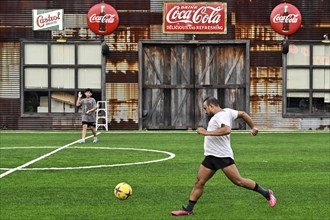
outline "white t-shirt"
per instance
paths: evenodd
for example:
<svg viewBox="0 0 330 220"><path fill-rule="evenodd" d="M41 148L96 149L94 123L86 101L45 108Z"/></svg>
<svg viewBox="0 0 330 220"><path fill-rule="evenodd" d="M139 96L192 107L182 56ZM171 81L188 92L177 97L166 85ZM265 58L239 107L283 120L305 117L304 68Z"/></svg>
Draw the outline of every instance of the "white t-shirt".
<svg viewBox="0 0 330 220"><path fill-rule="evenodd" d="M220 136L205 136L204 141L204 154L205 156L209 156L211 155L217 157L229 157L233 159L234 159L233 151L232 150L230 140L230 134L226 135ZM216 130L220 128L222 124L232 127L232 122L236 119L238 115L238 111L228 108L226 108L221 111L215 114L211 119L208 124L207 131L212 131Z"/></svg>

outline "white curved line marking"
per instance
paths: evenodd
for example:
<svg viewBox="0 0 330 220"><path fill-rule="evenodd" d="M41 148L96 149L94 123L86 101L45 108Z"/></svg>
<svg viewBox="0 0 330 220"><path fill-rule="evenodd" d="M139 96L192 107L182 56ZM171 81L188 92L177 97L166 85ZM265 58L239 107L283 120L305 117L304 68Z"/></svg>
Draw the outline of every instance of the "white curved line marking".
<svg viewBox="0 0 330 220"><path fill-rule="evenodd" d="M95 149L116 150L127 150L153 152L157 153L161 153L169 155L168 157L156 160L137 162L126 163L120 164L98 165L88 166L68 167L59 167L39 168L22 168L19 170L65 170L86 169L101 168L114 167L123 166L136 165L153 163L160 162L172 159L176 156L174 154L170 152L157 150L148 149L130 148L117 148L97 147L71 147L72 149L76 148L81 149ZM8 168L0 168L0 170L11 170ZM33 147L18 147L15 149L19 148L35 148ZM15 148L0 148L1 149L13 149ZM47 148L52 148L50 147L49 147Z"/></svg>
<svg viewBox="0 0 330 220"><path fill-rule="evenodd" d="M77 140L64 146L58 148L54 150L53 151L39 157L24 164L15 168L10 169L5 172L1 174L0 175L0 179L18 170L21 170L30 165L41 160L54 154L61 150L62 150L74 144L79 142L79 140ZM87 137L84 139L88 139L94 136L92 135ZM97 132L96 135L99 135L100 133L101 132Z"/></svg>

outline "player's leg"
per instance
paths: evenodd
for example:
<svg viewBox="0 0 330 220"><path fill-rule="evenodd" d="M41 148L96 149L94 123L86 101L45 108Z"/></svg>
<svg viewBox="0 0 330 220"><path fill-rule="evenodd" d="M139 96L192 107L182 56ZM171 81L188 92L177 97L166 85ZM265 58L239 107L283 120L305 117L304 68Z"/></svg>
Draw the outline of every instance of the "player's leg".
<svg viewBox="0 0 330 220"><path fill-rule="evenodd" d="M81 138L80 143L85 143L85 139L88 125L87 124L86 122L82 122L82 140Z"/></svg>
<svg viewBox="0 0 330 220"><path fill-rule="evenodd" d="M256 184L253 180L241 177L241 176L235 164L233 164L231 165L224 168L223 167L223 171L228 178L236 185L249 189L253 190Z"/></svg>
<svg viewBox="0 0 330 220"><path fill-rule="evenodd" d="M253 190L259 193L265 197L268 200L271 207L274 207L276 203L276 199L271 190L267 190L258 185L256 182L250 179L245 178L241 177L241 176L235 164L233 164L224 168L223 167L223 171L228 178L235 184L242 187L252 190Z"/></svg>
<svg viewBox="0 0 330 220"><path fill-rule="evenodd" d="M213 170L201 165L197 174L197 177L193 188L190 195L188 203L186 207L183 207L183 210L180 210L171 212L171 214L177 216L184 215L188 215L192 214L193 209L198 200L201 196L203 194L203 190L206 183L212 177L216 171Z"/></svg>
<svg viewBox="0 0 330 220"><path fill-rule="evenodd" d="M93 143L97 143L98 139L97 140L96 127L94 122L90 124L90 128L93 134L94 138Z"/></svg>
<svg viewBox="0 0 330 220"><path fill-rule="evenodd" d="M198 171L196 180L193 188L190 195L189 199L192 201L197 201L201 196L203 192L204 187L207 181L213 176L216 171L213 170L208 168L203 165L200 165L199 171Z"/></svg>

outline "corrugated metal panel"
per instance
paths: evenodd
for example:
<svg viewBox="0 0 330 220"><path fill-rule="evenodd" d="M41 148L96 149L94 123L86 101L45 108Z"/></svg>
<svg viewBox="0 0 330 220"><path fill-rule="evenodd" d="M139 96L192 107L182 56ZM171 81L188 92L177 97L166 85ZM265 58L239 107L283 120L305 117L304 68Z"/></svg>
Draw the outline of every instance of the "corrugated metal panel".
<svg viewBox="0 0 330 220"><path fill-rule="evenodd" d="M81 117L80 115L76 115L68 118L69 117L57 116L53 116L52 119L52 124L51 129L64 130L81 129L82 125L81 124Z"/></svg>
<svg viewBox="0 0 330 220"><path fill-rule="evenodd" d="M255 122L257 126L260 130L289 130L293 129L298 130L330 130L330 118L282 118L281 113L275 112L282 108L272 107L267 107L269 111L268 113L258 113L258 115L252 115ZM261 109L264 109L266 103L262 102L264 103L260 103ZM277 106L280 107L282 106Z"/></svg>
<svg viewBox="0 0 330 220"><path fill-rule="evenodd" d="M272 68L266 67L262 68L258 67L256 68L251 68L250 89L250 113L259 129L278 129L294 129L313 130L317 129L319 130L330 129L330 119L328 118L321 119L315 118L283 118L282 113L282 68Z"/></svg>
<svg viewBox="0 0 330 220"><path fill-rule="evenodd" d="M20 96L20 43L6 43L0 42L0 98L19 98Z"/></svg>
<svg viewBox="0 0 330 220"><path fill-rule="evenodd" d="M109 107L108 105L109 113L110 129L138 129L138 83L106 83L106 98L109 102Z"/></svg>
<svg viewBox="0 0 330 220"><path fill-rule="evenodd" d="M0 130L3 129L18 129L18 122L17 124L20 114L20 99L6 98L0 98L0 104L1 102L0 109Z"/></svg>
<svg viewBox="0 0 330 220"><path fill-rule="evenodd" d="M86 20L86 14L67 14L66 10L65 12L64 19L64 27L67 28L79 28L77 27L84 28L88 28L88 26Z"/></svg>
<svg viewBox="0 0 330 220"><path fill-rule="evenodd" d="M299 125L298 129L307 130L330 130L330 118L320 118L316 119L308 118L303 118L299 119Z"/></svg>
<svg viewBox="0 0 330 220"><path fill-rule="evenodd" d="M40 117L36 116L38 117L20 117L18 120L18 128L16 129L27 130L31 129L36 130L50 130L54 129L52 125L52 117Z"/></svg>
<svg viewBox="0 0 330 220"><path fill-rule="evenodd" d="M250 87L250 113L253 118L260 129L278 128L277 122L281 121L282 115L282 68L258 67L256 68L251 68ZM295 125L293 123L287 124L283 124L283 122L280 122L282 127L288 128Z"/></svg>
<svg viewBox="0 0 330 220"><path fill-rule="evenodd" d="M12 0L2 0L0 4L1 4L0 11L0 26L27 26L31 27L32 25L32 9L42 9L53 8L53 4L51 3L54 1L34 0L26 0L22 1L16 0L10 1Z"/></svg>

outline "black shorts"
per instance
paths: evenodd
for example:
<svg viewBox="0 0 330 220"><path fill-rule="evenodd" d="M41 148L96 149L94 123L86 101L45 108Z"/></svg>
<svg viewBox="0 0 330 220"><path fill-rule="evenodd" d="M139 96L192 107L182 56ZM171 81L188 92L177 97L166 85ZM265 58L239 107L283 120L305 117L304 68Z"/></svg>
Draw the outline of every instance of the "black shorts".
<svg viewBox="0 0 330 220"><path fill-rule="evenodd" d="M234 160L231 158L230 157L220 158L213 156L206 156L202 163L203 166L212 170L216 171L220 169L222 169L233 164L235 164Z"/></svg>
<svg viewBox="0 0 330 220"><path fill-rule="evenodd" d="M86 125L85 124L89 127L96 127L95 122L90 122L82 121L82 125Z"/></svg>

